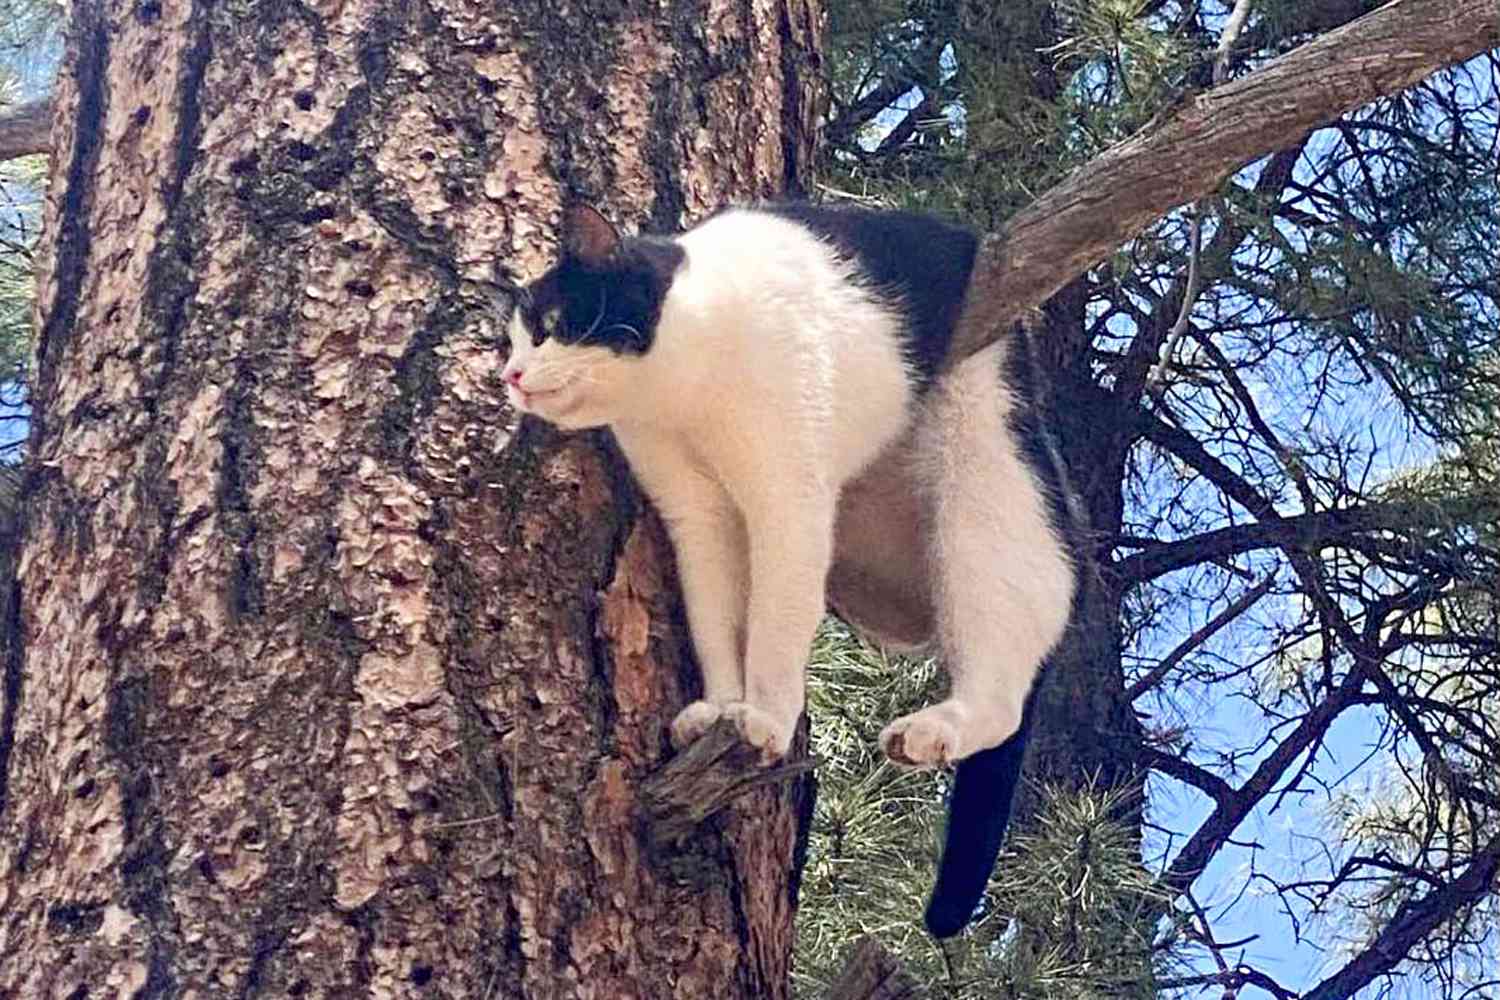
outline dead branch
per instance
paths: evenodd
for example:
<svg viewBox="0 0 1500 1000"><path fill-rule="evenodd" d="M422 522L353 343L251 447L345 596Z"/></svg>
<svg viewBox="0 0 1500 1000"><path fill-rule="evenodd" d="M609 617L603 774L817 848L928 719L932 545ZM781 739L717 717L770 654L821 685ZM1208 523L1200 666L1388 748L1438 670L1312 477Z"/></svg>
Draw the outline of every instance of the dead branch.
<svg viewBox="0 0 1500 1000"><path fill-rule="evenodd" d="M0 163L23 156L46 153L50 150L51 98L44 98L0 112Z"/></svg>
<svg viewBox="0 0 1500 1000"><path fill-rule="evenodd" d="M642 784L641 799L650 838L656 845L663 846L689 835L707 818L725 807L734 799L759 786L789 779L813 769L815 760L806 758L766 767L759 762L758 753L741 739L731 721L722 719L685 750L677 754Z"/></svg>
<svg viewBox="0 0 1500 1000"><path fill-rule="evenodd" d="M873 937L865 936L857 940L848 962L828 996L828 1000L916 1000L923 995L917 983L904 969L899 961Z"/></svg>
<svg viewBox="0 0 1500 1000"><path fill-rule="evenodd" d="M1212 192L1230 173L1270 151L1291 145L1304 133L1348 111L1411 86L1440 69L1500 45L1500 0L1398 0L1320 37L1242 77L1185 99L1151 126L1085 165L983 241L952 358L958 361L996 341L1015 320L1173 208Z"/></svg>

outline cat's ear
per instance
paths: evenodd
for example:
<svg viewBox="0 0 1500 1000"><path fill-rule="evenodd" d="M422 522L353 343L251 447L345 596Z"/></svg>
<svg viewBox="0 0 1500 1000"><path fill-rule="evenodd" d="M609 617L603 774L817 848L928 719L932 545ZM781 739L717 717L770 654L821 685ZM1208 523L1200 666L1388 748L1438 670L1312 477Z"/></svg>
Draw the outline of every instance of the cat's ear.
<svg viewBox="0 0 1500 1000"><path fill-rule="evenodd" d="M614 255L620 244L619 234L609 222L596 210L587 204L577 203L565 209L563 232L565 253L586 265L601 265Z"/></svg>

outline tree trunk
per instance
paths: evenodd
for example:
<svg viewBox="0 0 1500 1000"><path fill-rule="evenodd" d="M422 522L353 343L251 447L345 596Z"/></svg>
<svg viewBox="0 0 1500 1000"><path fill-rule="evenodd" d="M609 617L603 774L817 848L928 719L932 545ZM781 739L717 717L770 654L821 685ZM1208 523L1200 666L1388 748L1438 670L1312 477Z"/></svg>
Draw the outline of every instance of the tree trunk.
<svg viewBox="0 0 1500 1000"><path fill-rule="evenodd" d="M507 306L474 278L521 283L545 263L562 198L589 196L619 218L674 228L720 202L799 187L809 160L819 19L815 0L522 3L169 4L77 1L58 92L32 436L0 730L0 997L786 997L803 784L760 790L670 852L646 847L636 788L666 755L665 725L694 687L666 542L604 434L561 438L502 409L494 335Z"/></svg>
<svg viewBox="0 0 1500 1000"><path fill-rule="evenodd" d="M1095 385L1090 373L1089 336L1085 317L1086 283L1081 279L1069 283L1047 303L1031 340L1037 380L1054 402L1051 428L1082 523L1070 525L1079 563L1079 588L1072 619L1040 682L1034 727L1027 746L1026 773L1034 785L1023 793L1016 812L1024 825L1041 805L1033 793L1038 786L1053 784L1074 790L1093 785L1101 789L1138 787L1143 775L1138 762L1142 730L1124 693L1121 630L1122 588L1102 571L1120 529L1124 510L1125 462L1132 440L1128 424L1113 413L1120 403ZM1127 818L1134 826L1143 817L1137 812Z"/></svg>

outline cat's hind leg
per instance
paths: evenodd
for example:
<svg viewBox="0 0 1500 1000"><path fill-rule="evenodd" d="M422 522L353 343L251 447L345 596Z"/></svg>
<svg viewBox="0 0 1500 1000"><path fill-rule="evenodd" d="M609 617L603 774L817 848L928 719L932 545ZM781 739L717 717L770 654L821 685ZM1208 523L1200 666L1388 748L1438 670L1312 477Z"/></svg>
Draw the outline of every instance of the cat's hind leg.
<svg viewBox="0 0 1500 1000"><path fill-rule="evenodd" d="M931 509L928 555L939 650L951 678L950 694L944 701L894 721L881 734L881 744L894 761L915 767L948 764L1003 742L1018 729L1026 697L1043 660L1062 634L1069 612L1074 582L1072 564L1049 514L1047 501L1011 424L1015 402L1000 381L1001 343L968 359L931 390L917 431L918 469Z"/></svg>

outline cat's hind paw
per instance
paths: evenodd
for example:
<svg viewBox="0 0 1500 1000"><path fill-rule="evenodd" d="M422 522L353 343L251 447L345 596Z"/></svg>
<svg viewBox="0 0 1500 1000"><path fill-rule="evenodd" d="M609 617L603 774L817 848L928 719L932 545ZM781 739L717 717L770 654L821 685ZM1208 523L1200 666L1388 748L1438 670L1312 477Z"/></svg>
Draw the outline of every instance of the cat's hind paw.
<svg viewBox="0 0 1500 1000"><path fill-rule="evenodd" d="M762 763L771 764L788 753L796 725L785 725L768 712L747 702L731 702L723 707L723 715L733 721L740 736L748 744L760 752Z"/></svg>
<svg viewBox="0 0 1500 1000"><path fill-rule="evenodd" d="M904 767L925 768L947 766L968 753L962 737L967 722L962 709L950 702L944 702L900 718L886 726L879 738L883 750L892 762Z"/></svg>
<svg viewBox="0 0 1500 1000"><path fill-rule="evenodd" d="M695 742L710 728L715 724L724 713L724 708L716 703L700 700L689 704L678 713L670 725L670 736L673 748L680 751Z"/></svg>

